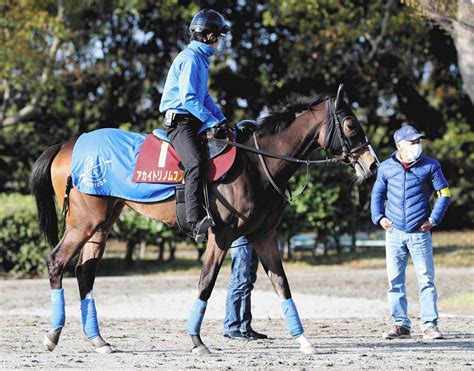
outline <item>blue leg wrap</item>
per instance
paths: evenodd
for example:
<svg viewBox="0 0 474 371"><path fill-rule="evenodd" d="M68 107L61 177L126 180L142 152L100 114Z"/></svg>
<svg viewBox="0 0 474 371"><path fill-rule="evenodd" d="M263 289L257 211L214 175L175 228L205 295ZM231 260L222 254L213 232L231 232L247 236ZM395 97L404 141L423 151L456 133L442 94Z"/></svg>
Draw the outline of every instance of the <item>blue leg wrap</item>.
<svg viewBox="0 0 474 371"><path fill-rule="evenodd" d="M304 331L294 302L292 298L281 301L282 309L288 328L290 335L296 338L301 335Z"/></svg>
<svg viewBox="0 0 474 371"><path fill-rule="evenodd" d="M100 335L96 309L95 304L95 300L92 298L87 298L81 301L81 310L82 318L83 330L88 339L92 339Z"/></svg>
<svg viewBox="0 0 474 371"><path fill-rule="evenodd" d="M52 329L63 328L65 323L65 308L64 291L61 287L61 289L51 289L51 324L50 328Z"/></svg>
<svg viewBox="0 0 474 371"><path fill-rule="evenodd" d="M207 306L207 302L198 299L195 303L187 323L187 331L189 335L199 335L200 333L201 324L203 320Z"/></svg>

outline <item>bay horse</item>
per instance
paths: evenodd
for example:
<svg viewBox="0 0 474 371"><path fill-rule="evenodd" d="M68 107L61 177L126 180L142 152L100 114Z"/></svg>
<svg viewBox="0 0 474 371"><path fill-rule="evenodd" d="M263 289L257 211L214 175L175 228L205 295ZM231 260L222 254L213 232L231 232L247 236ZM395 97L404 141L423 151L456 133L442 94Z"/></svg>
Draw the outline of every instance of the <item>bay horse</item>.
<svg viewBox="0 0 474 371"><path fill-rule="evenodd" d="M378 161L355 115L342 97L343 91L341 85L336 95L321 95L310 100L301 98L264 118L256 128L253 136L243 141L243 145L278 155L264 159L256 153L238 149L235 161L224 180L209 185L210 206L216 225L210 229L198 287L198 295L187 324L187 330L192 340L194 353L210 353L200 336L200 330L206 307L227 251L234 240L241 236L246 236L257 254L276 292L281 299L282 308L289 332L299 342L301 352L314 353L315 349L303 334L303 329L282 264L277 242L277 227L281 220L286 201L281 192L301 164L306 161L313 150L320 147L354 169L357 180L361 182L374 173L378 165ZM140 213L173 227L177 226L174 197L159 202L143 203L112 197L93 196L77 191L67 180L71 171L71 160L76 138L50 147L37 160L32 170L31 183L32 192L36 199L41 229L54 249L47 255L47 262L51 292L51 326L44 338L44 344L50 352L57 346L65 320L65 308L62 281L64 269L73 257L80 252L75 270L80 293L83 330L97 352L108 353L113 350L100 334L95 304L92 292L98 264L104 253L107 237L125 204ZM65 229L62 238L58 242L58 224L54 201L54 195L65 216ZM301 161L292 163L291 158Z"/></svg>

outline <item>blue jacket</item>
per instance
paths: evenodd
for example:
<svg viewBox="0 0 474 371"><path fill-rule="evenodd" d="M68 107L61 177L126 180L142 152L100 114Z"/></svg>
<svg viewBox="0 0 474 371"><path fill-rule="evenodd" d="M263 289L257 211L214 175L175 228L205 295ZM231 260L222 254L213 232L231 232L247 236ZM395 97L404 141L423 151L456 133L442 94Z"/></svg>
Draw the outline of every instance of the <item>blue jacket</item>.
<svg viewBox="0 0 474 371"><path fill-rule="evenodd" d="M193 40L174 60L168 73L159 109L163 113L169 110L176 112L190 113L200 120L204 125L200 128L199 133L215 125L226 118L208 93L208 67L210 63L210 57L215 53L215 49L209 45Z"/></svg>
<svg viewBox="0 0 474 371"><path fill-rule="evenodd" d="M406 171L396 156L396 151L391 157L382 163L378 170L377 178L372 190L371 199L371 211L373 224L379 225L380 220L385 217L392 221L394 228L407 232L417 232L423 222L430 218L434 224L439 224L443 217L451 200L447 181L442 172L439 162L434 159L421 155ZM434 190L439 194L432 211L429 200Z"/></svg>

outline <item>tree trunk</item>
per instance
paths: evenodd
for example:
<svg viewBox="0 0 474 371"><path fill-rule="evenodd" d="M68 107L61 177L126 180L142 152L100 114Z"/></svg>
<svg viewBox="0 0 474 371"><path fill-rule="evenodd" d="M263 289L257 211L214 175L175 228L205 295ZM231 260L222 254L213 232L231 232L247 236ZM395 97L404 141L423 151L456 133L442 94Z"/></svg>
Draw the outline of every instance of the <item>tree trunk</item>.
<svg viewBox="0 0 474 371"><path fill-rule="evenodd" d="M137 244L137 242L133 240L129 240L127 243L126 253L125 260L127 266L131 266L133 263L133 256L134 250Z"/></svg>
<svg viewBox="0 0 474 371"><path fill-rule="evenodd" d="M290 261L292 260L292 253L290 243L290 236L288 236L286 240L287 260Z"/></svg>
<svg viewBox="0 0 474 371"><path fill-rule="evenodd" d="M198 251L198 255L197 262L202 262L202 257L206 249L204 248L198 248L197 251Z"/></svg>
<svg viewBox="0 0 474 371"><path fill-rule="evenodd" d="M175 256L176 246L174 241L172 240L171 239L168 243L170 251L169 258L168 257L168 262L173 262L175 260Z"/></svg>
<svg viewBox="0 0 474 371"><path fill-rule="evenodd" d="M165 243L163 240L159 243L158 248L158 260L157 258L158 263L163 263L164 259L164 255Z"/></svg>
<svg viewBox="0 0 474 371"><path fill-rule="evenodd" d="M454 32L450 35L453 37L457 52L458 60L458 65L463 82L464 88L470 99L474 104L474 3L463 0L458 0L457 18L457 22L454 22Z"/></svg>

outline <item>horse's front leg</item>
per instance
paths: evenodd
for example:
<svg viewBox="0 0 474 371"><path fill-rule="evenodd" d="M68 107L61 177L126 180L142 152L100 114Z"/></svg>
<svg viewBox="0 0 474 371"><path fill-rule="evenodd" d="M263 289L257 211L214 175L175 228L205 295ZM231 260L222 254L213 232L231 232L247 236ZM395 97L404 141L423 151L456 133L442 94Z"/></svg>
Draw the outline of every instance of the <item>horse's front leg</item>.
<svg viewBox="0 0 474 371"><path fill-rule="evenodd" d="M207 247L203 259L203 264L198 289L198 298L195 303L187 323L187 329L188 333L191 337L193 343L193 347L192 351L196 353L210 353L208 349L201 339L200 334L201 325L205 314L208 299L211 295L214 286L221 266L224 260L230 241L224 238L223 240L217 240L214 234L210 233Z"/></svg>
<svg viewBox="0 0 474 371"><path fill-rule="evenodd" d="M284 271L278 246L275 230L272 230L251 243L259 258L276 292L281 299L282 311L290 333L292 337L296 339L300 345L300 351L310 354L315 353L315 349L304 335L304 330L295 304L292 298L287 278Z"/></svg>

